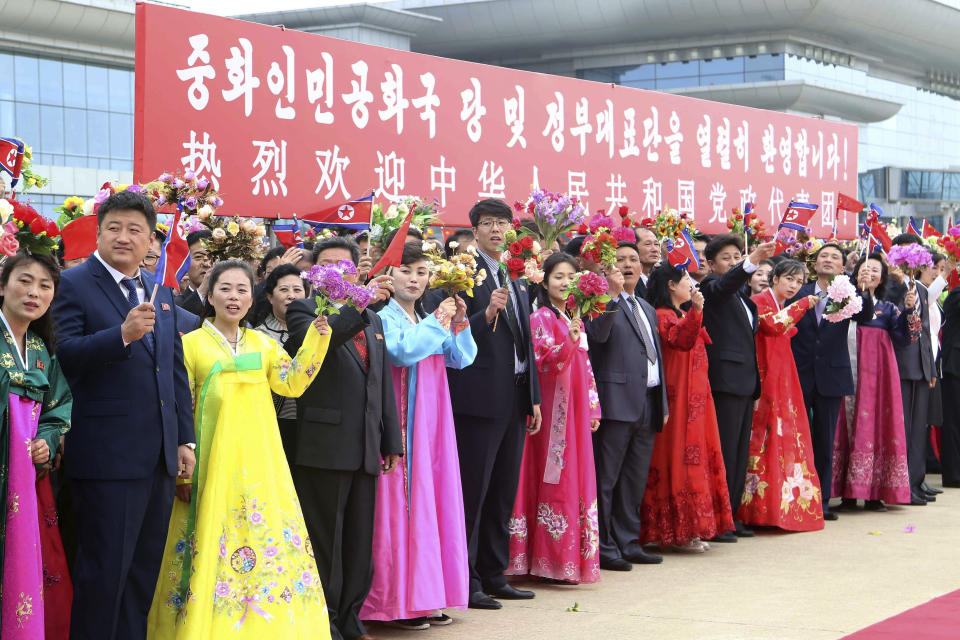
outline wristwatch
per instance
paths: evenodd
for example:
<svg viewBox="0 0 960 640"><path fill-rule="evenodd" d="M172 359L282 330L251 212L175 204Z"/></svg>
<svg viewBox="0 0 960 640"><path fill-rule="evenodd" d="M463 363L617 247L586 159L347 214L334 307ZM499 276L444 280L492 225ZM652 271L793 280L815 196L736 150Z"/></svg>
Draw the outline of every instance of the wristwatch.
<svg viewBox="0 0 960 640"><path fill-rule="evenodd" d="M196 451L196 443L186 443L182 446L186 446L192 450Z"/></svg>

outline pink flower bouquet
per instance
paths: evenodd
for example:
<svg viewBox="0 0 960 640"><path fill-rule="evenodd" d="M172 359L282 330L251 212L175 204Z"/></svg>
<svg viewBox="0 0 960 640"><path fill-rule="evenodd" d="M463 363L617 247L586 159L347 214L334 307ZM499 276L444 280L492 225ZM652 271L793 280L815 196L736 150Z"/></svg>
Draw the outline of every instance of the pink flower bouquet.
<svg viewBox="0 0 960 640"><path fill-rule="evenodd" d="M827 304L823 314L824 319L834 323L849 319L862 310L862 299L847 275L840 275L833 278L826 291Z"/></svg>

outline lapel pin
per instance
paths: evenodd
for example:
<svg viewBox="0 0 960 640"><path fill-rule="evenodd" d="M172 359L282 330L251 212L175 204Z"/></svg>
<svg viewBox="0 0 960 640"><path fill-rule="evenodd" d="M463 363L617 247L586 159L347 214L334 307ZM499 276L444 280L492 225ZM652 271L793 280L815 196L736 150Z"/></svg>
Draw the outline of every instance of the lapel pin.
<svg viewBox="0 0 960 640"><path fill-rule="evenodd" d="M41 370L45 370L45 364L42 360L38 360L36 363L37 368Z"/></svg>
<svg viewBox="0 0 960 640"><path fill-rule="evenodd" d="M378 340L382 340L384 339L382 334L376 332L375 337Z"/></svg>
<svg viewBox="0 0 960 640"><path fill-rule="evenodd" d="M165 311L169 311L171 309L170 308L169 304L165 303L161 303L161 310Z"/></svg>

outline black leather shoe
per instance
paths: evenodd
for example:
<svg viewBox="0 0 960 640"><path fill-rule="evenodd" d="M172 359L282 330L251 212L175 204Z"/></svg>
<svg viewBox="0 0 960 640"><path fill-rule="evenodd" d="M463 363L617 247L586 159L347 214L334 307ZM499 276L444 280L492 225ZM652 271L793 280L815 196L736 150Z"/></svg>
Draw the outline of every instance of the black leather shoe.
<svg viewBox="0 0 960 640"><path fill-rule="evenodd" d="M855 510L857 507L857 500L848 498L842 498L840 505L839 505L833 509L838 510Z"/></svg>
<svg viewBox="0 0 960 640"><path fill-rule="evenodd" d="M739 541L736 535L733 531L728 531L713 537L708 542L727 543L735 543Z"/></svg>
<svg viewBox="0 0 960 640"><path fill-rule="evenodd" d="M866 500L865 503L864 509L868 511L882 512L887 511L887 508L881 500Z"/></svg>
<svg viewBox="0 0 960 640"><path fill-rule="evenodd" d="M920 496L924 498L927 502L934 502L936 501L936 497L934 494L921 491Z"/></svg>
<svg viewBox="0 0 960 640"><path fill-rule="evenodd" d="M628 553L623 553L623 559L635 564L660 564L663 560L662 556L650 553L648 553L641 548L637 548Z"/></svg>
<svg viewBox="0 0 960 640"><path fill-rule="evenodd" d="M910 505L917 506L922 506L926 505L928 501L923 497L915 493L911 493L911 498Z"/></svg>
<svg viewBox="0 0 960 640"><path fill-rule="evenodd" d="M608 560L600 558L599 567L604 570L619 571L632 571L632 564L622 558L616 558Z"/></svg>
<svg viewBox="0 0 960 640"><path fill-rule="evenodd" d="M755 532L747 528L743 523L739 521L735 521L735 534L738 538L742 538L755 537Z"/></svg>
<svg viewBox="0 0 960 640"><path fill-rule="evenodd" d="M469 608L489 610L497 610L502 608L502 604L482 592L478 591L470 594L469 600L468 604Z"/></svg>
<svg viewBox="0 0 960 640"><path fill-rule="evenodd" d="M926 482L921 484L921 488L923 492L936 495L944 492L940 489L934 488L929 486Z"/></svg>
<svg viewBox="0 0 960 640"><path fill-rule="evenodd" d="M508 583L502 586L492 589L487 589L486 594L493 598L512 600L521 600L532 599L536 596L533 591L517 589Z"/></svg>
<svg viewBox="0 0 960 640"><path fill-rule="evenodd" d="M823 519L826 521L835 521L839 519L838 514L832 511L825 511L823 514Z"/></svg>

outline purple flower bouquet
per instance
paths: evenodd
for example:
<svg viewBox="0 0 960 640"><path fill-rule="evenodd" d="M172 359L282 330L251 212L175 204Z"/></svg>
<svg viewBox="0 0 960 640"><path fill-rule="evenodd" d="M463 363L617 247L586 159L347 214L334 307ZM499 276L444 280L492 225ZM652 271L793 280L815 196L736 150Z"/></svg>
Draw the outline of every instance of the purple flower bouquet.
<svg viewBox="0 0 960 640"><path fill-rule="evenodd" d="M888 253L888 260L891 265L898 266L905 273L911 276L916 276L923 268L932 267L933 264L930 252L925 246L915 243L893 246Z"/></svg>
<svg viewBox="0 0 960 640"><path fill-rule="evenodd" d="M376 295L377 285L376 280L367 287L345 281L344 276L356 275L358 269L351 261L343 260L336 264L315 265L308 271L301 272L301 277L310 282L313 288L317 305L317 314L326 316L339 313L339 306L344 305L352 306L359 311L363 311L370 303Z"/></svg>

